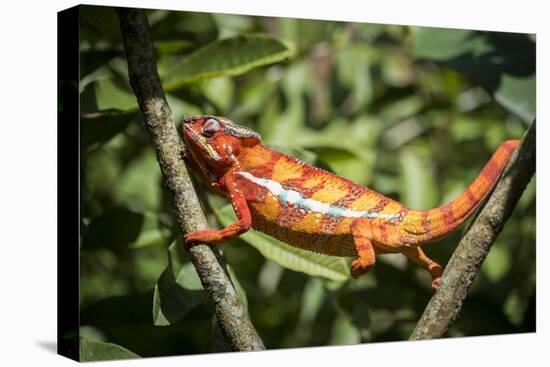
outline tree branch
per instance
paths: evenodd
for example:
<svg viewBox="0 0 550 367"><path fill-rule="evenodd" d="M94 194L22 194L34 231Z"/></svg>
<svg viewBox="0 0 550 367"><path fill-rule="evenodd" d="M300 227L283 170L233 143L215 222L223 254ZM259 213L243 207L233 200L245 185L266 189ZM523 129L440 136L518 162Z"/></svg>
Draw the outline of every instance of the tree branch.
<svg viewBox="0 0 550 367"><path fill-rule="evenodd" d="M409 339L411 340L429 339L442 337L454 322L460 313L468 291L488 252L520 198L535 172L535 163L536 139L535 122L533 122L524 135L521 145L512 156L508 165L487 202L460 242L452 256L443 274L442 281L438 289L428 304Z"/></svg>
<svg viewBox="0 0 550 367"><path fill-rule="evenodd" d="M185 234L193 230L206 228L206 221L195 192L182 157L182 145L171 117L171 112L166 100L155 63L153 46L148 31L147 17L143 10L124 8L117 8L128 65L129 79L144 117L146 127L151 137L166 186L171 194L172 202L180 230ZM203 286L209 295L222 331L232 349L241 351L260 350L265 349L262 341L254 329L239 299L228 275L224 270L224 263L216 247L212 248L204 244L198 244L186 249L187 250L201 280Z"/></svg>

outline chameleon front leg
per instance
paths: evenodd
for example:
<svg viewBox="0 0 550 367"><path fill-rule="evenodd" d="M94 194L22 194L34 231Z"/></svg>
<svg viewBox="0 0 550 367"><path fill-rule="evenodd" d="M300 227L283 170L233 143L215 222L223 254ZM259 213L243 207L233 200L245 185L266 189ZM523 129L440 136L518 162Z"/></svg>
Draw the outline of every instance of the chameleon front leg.
<svg viewBox="0 0 550 367"><path fill-rule="evenodd" d="M432 289L435 290L437 289L441 281L441 277L443 272L443 267L425 255L425 254L420 247L408 247L410 248L403 249L402 252L408 259L423 267L425 269L430 272L433 280L432 283Z"/></svg>
<svg viewBox="0 0 550 367"><path fill-rule="evenodd" d="M372 232L370 231L371 226L367 219L357 219L350 225L355 247L357 251L358 258L352 261L351 266L351 275L356 278L370 271L374 266L376 261L374 248L371 241Z"/></svg>
<svg viewBox="0 0 550 367"><path fill-rule="evenodd" d="M237 221L220 230L198 230L190 232L184 237L187 242L201 242L211 244L221 243L235 238L250 229L252 222L251 212L250 211L244 193L239 188L235 181L230 178L226 180L226 186L229 198L232 206L238 219Z"/></svg>

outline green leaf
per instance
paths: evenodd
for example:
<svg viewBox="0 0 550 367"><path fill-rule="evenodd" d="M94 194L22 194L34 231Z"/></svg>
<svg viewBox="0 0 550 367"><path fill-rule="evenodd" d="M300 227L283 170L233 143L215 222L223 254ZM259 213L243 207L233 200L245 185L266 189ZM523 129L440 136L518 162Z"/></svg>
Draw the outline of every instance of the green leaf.
<svg viewBox="0 0 550 367"><path fill-rule="evenodd" d="M118 204L139 212L152 211L156 211L160 209L162 196L160 183L161 179L161 173L153 147L146 147L140 154L133 158L120 174L112 190L112 196L114 201Z"/></svg>
<svg viewBox="0 0 550 367"><path fill-rule="evenodd" d="M325 291L321 280L316 278L312 278L307 282L302 295L302 300L300 312L300 322L308 324L312 323L319 312L321 308L324 299Z"/></svg>
<svg viewBox="0 0 550 367"><path fill-rule="evenodd" d="M529 123L535 118L536 106L535 42L526 34L519 34L500 32L485 32L477 31L420 27L414 29L414 45L413 54L415 58L433 61L456 70L478 83L491 94L499 104L525 121Z"/></svg>
<svg viewBox="0 0 550 367"><path fill-rule="evenodd" d="M182 242L178 240L172 243L168 249L169 261L169 265L162 274L155 287L153 299L153 320L155 325L160 326L168 326L182 319L194 308L203 302L205 295L202 289L202 285L194 267L192 263L188 262L184 262L185 256Z"/></svg>
<svg viewBox="0 0 550 367"><path fill-rule="evenodd" d="M436 183L430 159L422 155L420 150L412 149L404 149L400 155L401 177L402 182L400 190L401 200L402 203L414 209L426 209L431 208L437 205L438 197L438 186Z"/></svg>
<svg viewBox="0 0 550 367"><path fill-rule="evenodd" d="M256 18L244 15L226 14L213 13L212 16L218 26L220 33L220 38L225 38L233 36L247 32L253 30L255 23L255 19Z"/></svg>
<svg viewBox="0 0 550 367"><path fill-rule="evenodd" d="M98 49L81 51L79 55L80 57L80 74L82 78L90 74L98 69L107 65L110 61L116 57L123 57L124 55L123 50L113 48L111 49L104 49L106 50Z"/></svg>
<svg viewBox="0 0 550 367"><path fill-rule="evenodd" d="M98 114L86 115L81 117L81 144L84 146L89 146L95 144L102 144L108 141L120 132L124 131L130 122L139 119L139 114L136 112L119 112L112 111Z"/></svg>
<svg viewBox="0 0 550 367"><path fill-rule="evenodd" d="M125 80L117 77L100 79L94 83L95 89L97 106L100 111L107 110L111 110L111 109L124 111L137 109L138 106L136 97Z"/></svg>
<svg viewBox="0 0 550 367"><path fill-rule="evenodd" d="M361 335L359 330L353 323L351 318L343 312L339 312L338 317L334 321L332 327L331 336L329 342L330 345L348 345L357 344L361 342Z"/></svg>
<svg viewBox="0 0 550 367"><path fill-rule="evenodd" d="M142 213L129 210L123 207L115 207L106 211L92 220L83 237L82 243L82 247L86 249L91 249L106 248L116 253L121 252L129 248L136 248L165 243L168 239L170 235L170 231L168 227L161 222L157 213L151 212Z"/></svg>
<svg viewBox="0 0 550 367"><path fill-rule="evenodd" d="M229 76L242 74L253 68L281 61L290 55L290 50L278 40L261 35L244 35L213 42L181 59L175 67L168 71L164 77L163 84L164 88L169 91L177 88L185 84L208 78L220 76Z"/></svg>
<svg viewBox="0 0 550 367"><path fill-rule="evenodd" d="M108 339L107 338L104 332L102 332L100 328L88 325L83 325L85 326L80 326L79 331L79 335L81 339L84 339L88 341L104 342Z"/></svg>
<svg viewBox="0 0 550 367"><path fill-rule="evenodd" d="M92 341L81 338L80 341L80 361L91 361L110 360L125 359L140 358L140 356L121 346L111 343Z"/></svg>
<svg viewBox="0 0 550 367"><path fill-rule="evenodd" d="M169 40L167 41L161 41L155 43L155 47L160 55L167 54L177 54L188 49L193 46L193 43L187 40Z"/></svg>
<svg viewBox="0 0 550 367"><path fill-rule="evenodd" d="M148 18L150 25L150 29L151 39L155 40L155 45L165 41L174 42L188 42L195 47L207 44L214 41L218 38L218 32L216 23L212 14L208 13L195 12L173 11L159 10L152 12L148 12Z"/></svg>
<svg viewBox="0 0 550 367"><path fill-rule="evenodd" d="M385 55L384 59L381 63L382 67L382 75L384 82L391 86L404 87L412 84L415 80L415 72L413 68L412 61L409 55L403 52L396 51L394 52L390 52Z"/></svg>
<svg viewBox="0 0 550 367"><path fill-rule="evenodd" d="M233 90L234 88L232 80L228 77L217 77L219 78L208 79L204 80L200 85L204 95L220 109L224 111L228 110L230 106L233 99Z"/></svg>
<svg viewBox="0 0 550 367"><path fill-rule="evenodd" d="M116 253L126 250L129 244L138 238L143 221L143 216L139 213L134 212L122 207L114 207L104 212L92 220L83 236L82 245L82 249L91 249L106 248Z"/></svg>
<svg viewBox="0 0 550 367"><path fill-rule="evenodd" d="M291 246L262 233L252 230L250 230L239 237L253 246L264 256L274 261L280 265L288 269L305 273L314 276L318 276L337 281L343 281L349 278L349 269L343 258L324 255L304 250ZM224 226L232 223L235 219L232 207L228 205L220 209L215 211L218 218Z"/></svg>
<svg viewBox="0 0 550 367"><path fill-rule="evenodd" d="M417 114L421 111L424 106L424 101L420 96L416 95L411 95L386 103L381 109L379 113L381 117L389 121L393 122L397 122L406 118L413 116Z"/></svg>
<svg viewBox="0 0 550 367"><path fill-rule="evenodd" d="M459 114L451 120L449 132L451 133L455 141L459 142L464 141L474 141L482 136L488 126L481 123L480 119L476 119L466 115Z"/></svg>
<svg viewBox="0 0 550 367"><path fill-rule="evenodd" d="M519 327L523 319L525 310L527 306L528 300L524 296L520 294L516 291L511 291L511 294L507 298L503 307L504 312L510 321L512 323Z"/></svg>
<svg viewBox="0 0 550 367"><path fill-rule="evenodd" d="M493 50L493 47L482 38L476 35L477 31L455 29L424 27L415 27L413 32L414 38L413 57L420 59L431 59L437 61L443 61L459 57L460 55L469 54L473 57L479 57L484 54Z"/></svg>
<svg viewBox="0 0 550 367"><path fill-rule="evenodd" d="M520 77L512 75L504 74L502 76L499 88L495 91L494 96L495 100L510 111L514 113L525 122L530 123L535 119L536 111L536 77L534 73L525 77Z"/></svg>
<svg viewBox="0 0 550 367"><path fill-rule="evenodd" d="M504 247L497 244L493 246L487 256L482 268L486 276L493 282L498 282L509 270L512 264L512 260L509 251Z"/></svg>
<svg viewBox="0 0 550 367"><path fill-rule="evenodd" d="M159 220L159 214L149 211L144 213L143 214L143 220L140 232L137 238L129 244L129 248L140 248L155 245L164 244L169 238L171 233L170 229Z"/></svg>
<svg viewBox="0 0 550 367"><path fill-rule="evenodd" d="M304 19L282 18L277 19L278 24L277 25L280 33L283 38L292 44L295 49L301 52L305 51L316 43L325 42L333 37L338 26L338 22L328 21L324 21Z"/></svg>
<svg viewBox="0 0 550 367"><path fill-rule="evenodd" d="M88 44L92 46L97 46L98 49L106 44L111 45L121 45L122 42L119 21L114 7L105 6L81 5L79 8L79 18L80 24L79 33L81 44Z"/></svg>
<svg viewBox="0 0 550 367"><path fill-rule="evenodd" d="M340 49L336 54L335 66L339 82L345 87L350 90L350 94L346 103L346 112L356 112L371 101L374 93L374 87L370 69L375 57L371 49L365 45L357 45Z"/></svg>

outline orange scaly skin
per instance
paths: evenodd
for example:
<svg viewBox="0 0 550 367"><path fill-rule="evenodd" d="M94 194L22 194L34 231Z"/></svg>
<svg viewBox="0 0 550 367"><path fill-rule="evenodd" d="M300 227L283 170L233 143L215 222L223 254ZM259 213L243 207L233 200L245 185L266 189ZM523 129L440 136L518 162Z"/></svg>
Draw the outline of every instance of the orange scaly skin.
<svg viewBox="0 0 550 367"><path fill-rule="evenodd" d="M476 179L465 191L452 201L438 208L423 211L411 209L372 190L354 183L347 179L304 163L292 157L262 145L259 135L253 131L222 117L208 116L195 116L184 119L184 139L189 152L185 158L202 178L230 201L238 218L236 222L220 230L205 230L193 231L186 235L186 240L208 243L219 243L233 238L245 232L251 227L294 246L333 256L355 256L351 269L352 276L357 277L369 271L375 265L375 255L382 253L401 253L430 272L434 290L439 285L443 268L424 254L419 245L440 239L456 229L472 213L494 186L519 141L511 140L502 143Z"/></svg>

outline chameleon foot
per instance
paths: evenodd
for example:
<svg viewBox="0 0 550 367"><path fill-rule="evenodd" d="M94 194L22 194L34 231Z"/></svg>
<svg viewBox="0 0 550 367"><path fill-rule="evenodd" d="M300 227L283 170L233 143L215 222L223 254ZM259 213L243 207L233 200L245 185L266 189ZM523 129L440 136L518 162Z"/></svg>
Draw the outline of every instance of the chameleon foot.
<svg viewBox="0 0 550 367"><path fill-rule="evenodd" d="M434 262L431 263L429 270L430 272L433 280L431 285L433 290L436 291L439 286L441 282L441 278L443 271L443 267L438 264Z"/></svg>
<svg viewBox="0 0 550 367"><path fill-rule="evenodd" d="M439 277L435 278L432 282L432 287L433 291L436 291L439 286L441 282L441 277Z"/></svg>
<svg viewBox="0 0 550 367"><path fill-rule="evenodd" d="M353 278L357 278L371 270L374 266L374 264L366 264L365 262L360 259L356 259L352 261L351 266L351 274Z"/></svg>

